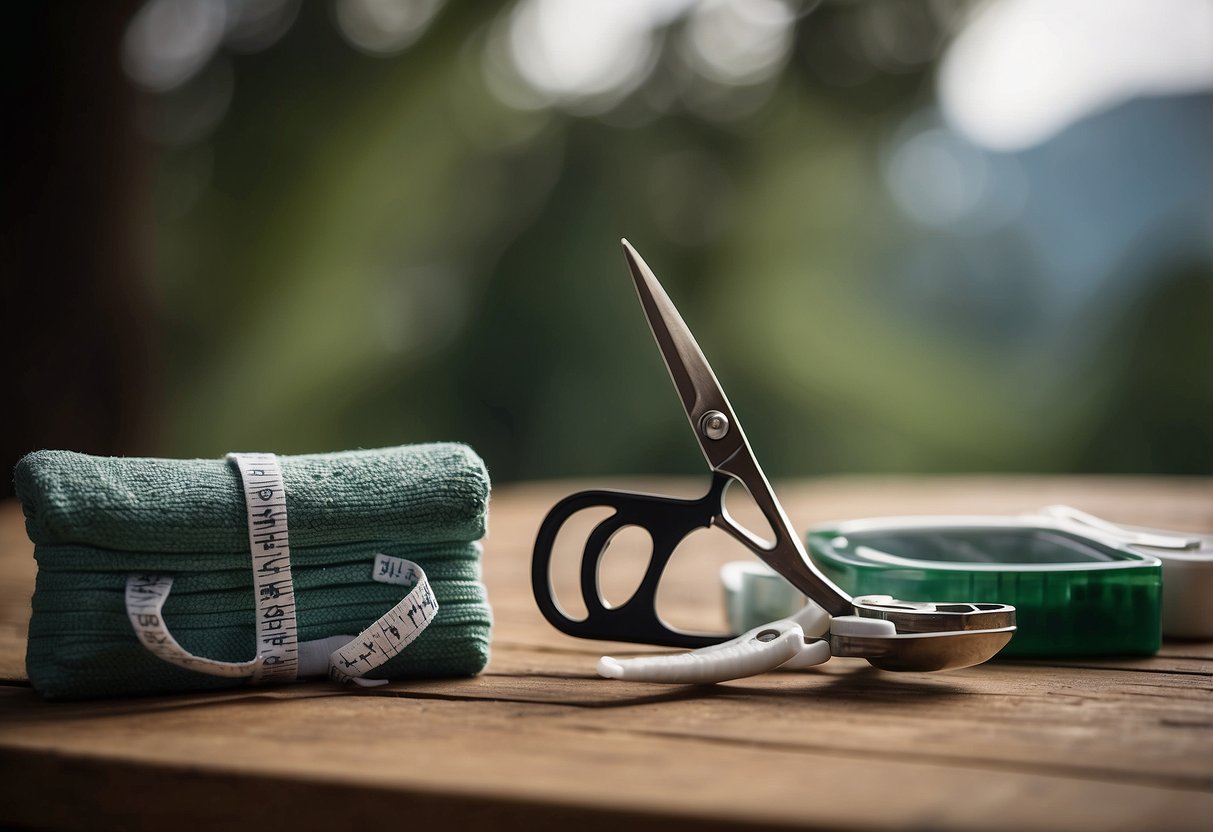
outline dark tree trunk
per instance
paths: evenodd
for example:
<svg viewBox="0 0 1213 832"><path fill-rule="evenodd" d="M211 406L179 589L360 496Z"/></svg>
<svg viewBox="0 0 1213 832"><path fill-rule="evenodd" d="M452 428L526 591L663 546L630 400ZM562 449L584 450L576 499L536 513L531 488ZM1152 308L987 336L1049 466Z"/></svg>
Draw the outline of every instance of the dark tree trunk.
<svg viewBox="0 0 1213 832"><path fill-rule="evenodd" d="M158 355L149 277L149 150L139 138L136 125L137 94L124 77L120 60L122 35L136 2L21 4L10 9L6 23L4 127L3 223L0 227L0 271L3 275L4 372L0 378L5 414L0 436L3 494L11 494L11 466L24 453L37 448L58 447L105 454L140 453L153 446L153 407Z"/></svg>

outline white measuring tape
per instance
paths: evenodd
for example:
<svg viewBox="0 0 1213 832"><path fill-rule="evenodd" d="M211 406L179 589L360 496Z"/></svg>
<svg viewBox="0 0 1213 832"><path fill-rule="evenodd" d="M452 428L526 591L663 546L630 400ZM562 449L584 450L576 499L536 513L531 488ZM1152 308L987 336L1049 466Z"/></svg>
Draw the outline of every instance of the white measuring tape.
<svg viewBox="0 0 1213 832"><path fill-rule="evenodd" d="M254 579L256 615L256 639L259 662L253 673L254 683L296 680L298 667L298 640L284 480L277 458L274 454L248 454L232 453L226 459L235 463L240 472L245 496L248 533Z"/></svg>
<svg viewBox="0 0 1213 832"><path fill-rule="evenodd" d="M418 565L410 561L378 554L376 558L376 566L384 559L394 562L406 571L415 574L417 583L405 598L355 638L329 655L328 676L337 683L351 681L366 683L360 677L383 664L413 642L428 625L437 611L438 606L424 573Z"/></svg>
<svg viewBox="0 0 1213 832"><path fill-rule="evenodd" d="M361 678L386 662L414 641L433 619L439 608L423 569L412 561L377 553L370 576L380 582L414 585L402 600L356 637L340 636L301 644L298 640L284 484L277 457L272 454L228 454L228 459L235 462L242 476L254 580L257 656L249 661L227 662L196 656L181 646L169 632L162 611L174 581L172 575L134 574L128 576L125 594L127 614L141 643L151 652L171 664L212 675L252 679L253 684L294 681L298 675L312 675L326 672L333 681L370 685L386 683ZM317 651L346 639L351 639L327 655L326 667L317 666Z"/></svg>

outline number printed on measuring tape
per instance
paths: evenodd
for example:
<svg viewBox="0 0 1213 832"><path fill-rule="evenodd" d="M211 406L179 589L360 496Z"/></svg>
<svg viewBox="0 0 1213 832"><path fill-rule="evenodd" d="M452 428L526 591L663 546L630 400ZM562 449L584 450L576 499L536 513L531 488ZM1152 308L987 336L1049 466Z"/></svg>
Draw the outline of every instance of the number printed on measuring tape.
<svg viewBox="0 0 1213 832"><path fill-rule="evenodd" d="M351 641L331 654L329 675L334 681L346 682L363 676L398 654L414 641L430 623L438 612L438 605L427 578L419 565L401 558L390 558L403 572L415 574L417 585L397 604ZM379 558L390 556L376 555L376 567L378 571Z"/></svg>
<svg viewBox="0 0 1213 832"><path fill-rule="evenodd" d="M373 580L383 583L412 586L417 583L419 574L423 574L417 564L403 558L387 555L383 553L376 553L371 576Z"/></svg>
<svg viewBox="0 0 1213 832"><path fill-rule="evenodd" d="M252 555L256 610L256 643L260 662L253 675L254 682L287 682L296 679L298 664L298 637L287 518L285 485L277 456L266 453L232 453L226 458L235 462L240 472L245 496L249 542Z"/></svg>

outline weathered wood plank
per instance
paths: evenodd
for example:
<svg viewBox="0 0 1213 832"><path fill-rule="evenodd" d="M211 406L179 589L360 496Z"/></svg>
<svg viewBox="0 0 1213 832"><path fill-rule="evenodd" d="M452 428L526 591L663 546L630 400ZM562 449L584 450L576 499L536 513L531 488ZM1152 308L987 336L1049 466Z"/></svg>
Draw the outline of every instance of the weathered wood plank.
<svg viewBox="0 0 1213 832"><path fill-rule="evenodd" d="M262 816L257 800L281 805L273 790L281 780L328 784L318 795L292 789L295 804L268 818L269 828L285 827L282 818L332 819L368 799L382 813L390 806L375 795L385 790L401 795L396 817L404 820L416 794L446 797L424 820L463 827L462 803L472 800L475 816L493 815L488 806L543 817L542 807L580 807L580 819L598 826L621 811L658 826L670 817L750 828L762 825L813 828L917 829L1200 829L1213 809L1213 794L1198 789L1071 776L1043 757L1030 766L992 766L982 753L985 737L963 738L972 756L953 760L888 751L879 738L880 725L870 727L871 745L843 752L813 738L824 725L786 726L779 737L748 733L747 726L725 718L714 698L640 705L592 715L580 708L507 702L454 702L382 696L249 696L210 702L127 702L125 712L112 703L103 717L84 706L48 707L25 692L9 697L0 758L7 775L0 782L0 803L10 808L9 820L82 829L105 824L146 828L183 809L202 809L191 821L238 817L237 805ZM78 789L73 802L41 787L49 775L59 784L69 776L107 786L102 790ZM208 788L216 777L225 784L218 796ZM745 708L764 707L761 697L751 697ZM956 736L938 739L957 748Z"/></svg>

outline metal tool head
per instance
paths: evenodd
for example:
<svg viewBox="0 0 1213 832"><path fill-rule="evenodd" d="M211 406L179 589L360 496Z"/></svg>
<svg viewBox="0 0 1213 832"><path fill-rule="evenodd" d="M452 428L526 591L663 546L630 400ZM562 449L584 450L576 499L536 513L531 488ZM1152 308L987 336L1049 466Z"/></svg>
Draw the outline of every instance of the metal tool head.
<svg viewBox="0 0 1213 832"><path fill-rule="evenodd" d="M667 294L647 264L625 238L621 243L637 292L648 322L697 440L710 467L715 470L740 451L749 452L748 443L724 392L692 334Z"/></svg>
<svg viewBox="0 0 1213 832"><path fill-rule="evenodd" d="M732 534L814 602L835 617L878 617L892 623L895 633L887 636L872 633L853 643L849 655L862 655L881 667L930 670L974 664L993 656L1006 642L1014 628L1014 608L999 606L999 610L970 608L962 616L957 605L907 604L887 599L888 603L860 604L823 575L811 563L798 536L757 461L729 401L687 325L649 267L626 240L620 241L645 315L698 442L712 471L743 484L770 525L775 539L769 543L738 525L721 509L712 522ZM1000 630L997 636L974 638L975 631ZM923 647L914 643L925 638L935 643Z"/></svg>
<svg viewBox="0 0 1213 832"><path fill-rule="evenodd" d="M907 603L885 595L871 595L853 598L857 618L893 625L894 635L873 637L842 632L832 632L830 636L832 655L864 658L878 668L895 671L932 671L958 669L984 662L1008 644L1016 629L1015 608L1006 604L984 603Z"/></svg>

